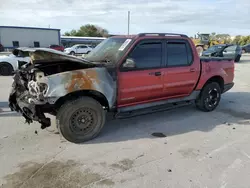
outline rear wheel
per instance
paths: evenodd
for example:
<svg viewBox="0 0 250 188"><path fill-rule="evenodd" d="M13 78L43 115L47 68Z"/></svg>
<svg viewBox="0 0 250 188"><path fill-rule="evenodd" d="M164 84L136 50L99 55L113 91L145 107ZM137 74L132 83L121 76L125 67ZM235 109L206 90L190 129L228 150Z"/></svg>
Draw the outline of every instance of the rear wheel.
<svg viewBox="0 0 250 188"><path fill-rule="evenodd" d="M196 101L196 107L201 110L207 112L213 111L218 105L220 101L221 97L221 89L218 83L216 82L211 82L207 84L203 87L203 88L198 99Z"/></svg>
<svg viewBox="0 0 250 188"><path fill-rule="evenodd" d="M65 139L71 142L76 143L81 143L90 140L94 138L99 134L103 127L106 119L106 115L104 110L101 104L97 101L92 98L88 97L82 97L74 101L70 101L63 105L59 110L56 117L57 121L57 126L59 131Z"/></svg>
<svg viewBox="0 0 250 188"><path fill-rule="evenodd" d="M5 62L1 63L0 64L0 75L4 76L8 76L12 74L13 70L13 68L9 63Z"/></svg>

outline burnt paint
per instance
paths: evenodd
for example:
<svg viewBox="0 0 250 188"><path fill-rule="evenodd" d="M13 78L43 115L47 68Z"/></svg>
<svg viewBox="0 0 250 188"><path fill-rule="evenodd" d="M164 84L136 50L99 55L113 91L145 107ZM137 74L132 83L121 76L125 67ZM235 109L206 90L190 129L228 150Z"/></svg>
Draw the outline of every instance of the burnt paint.
<svg viewBox="0 0 250 188"><path fill-rule="evenodd" d="M45 82L49 85L49 89L45 95L45 97L50 98L55 98L54 102L60 98L70 93L77 91L86 90L90 90L97 91L103 94L106 98L109 104L110 109L115 103L116 99L116 83L110 74L105 67L97 67L95 68L85 69L66 72L61 73L52 75L45 77Z"/></svg>

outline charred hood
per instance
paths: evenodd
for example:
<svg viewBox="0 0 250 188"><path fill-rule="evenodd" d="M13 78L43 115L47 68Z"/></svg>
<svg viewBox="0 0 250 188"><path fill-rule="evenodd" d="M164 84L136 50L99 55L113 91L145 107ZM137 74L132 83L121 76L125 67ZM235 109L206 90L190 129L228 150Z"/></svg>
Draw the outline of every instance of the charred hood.
<svg viewBox="0 0 250 188"><path fill-rule="evenodd" d="M68 55L64 53L53 49L47 48L29 48L22 47L14 49L12 53L15 55L28 56L31 58L31 62L32 64L41 63L46 63L62 61L67 61L79 63L92 66L91 65L95 66L94 64L84 59L79 58L74 56Z"/></svg>
<svg viewBox="0 0 250 188"><path fill-rule="evenodd" d="M96 67L102 66L100 64L96 64L88 61L84 59L69 55L68 55L64 53L53 49L45 48L18 48L12 51L14 55L25 56L29 56L30 58L30 62L20 68L24 71L37 70L44 72L45 76L51 75L64 72L77 70Z"/></svg>

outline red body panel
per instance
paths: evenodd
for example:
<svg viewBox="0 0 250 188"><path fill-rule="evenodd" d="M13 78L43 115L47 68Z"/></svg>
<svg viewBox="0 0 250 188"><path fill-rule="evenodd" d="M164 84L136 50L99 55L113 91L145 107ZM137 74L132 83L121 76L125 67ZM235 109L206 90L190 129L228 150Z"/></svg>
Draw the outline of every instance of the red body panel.
<svg viewBox="0 0 250 188"><path fill-rule="evenodd" d="M169 98L181 97L190 95L191 93L195 88L198 80L199 80L200 70L200 59L197 53L196 54L196 49L191 40L188 40L193 52L193 63L189 66L164 68L164 80L163 78L164 90L165 96Z"/></svg>
<svg viewBox="0 0 250 188"><path fill-rule="evenodd" d="M123 57L119 63L120 66L125 60L127 56L131 50L140 40L147 39L183 39L187 40L191 46L193 53L193 62L190 66L176 67L163 67L158 69L142 70L124 72L120 72L118 67L118 91L117 106L118 108L128 106L146 103L174 98L189 96L194 90L198 90L202 89L205 83L211 78L215 76L219 76L223 78L225 84L233 82L234 76L234 61L224 60L216 61L201 62L200 58L196 50L195 46L191 40L186 38L176 36L166 37L153 36L149 37L147 36L137 38L132 46L128 50ZM148 73L159 71L163 74L160 76L152 76Z"/></svg>
<svg viewBox="0 0 250 188"><path fill-rule="evenodd" d="M119 76L119 93L118 104L121 106L126 106L129 104L134 104L138 102L143 102L145 101L157 99L163 97L163 75L158 77L150 75L149 73L152 72L156 71L160 71L160 69L154 69L150 70L125 72L121 72Z"/></svg>
<svg viewBox="0 0 250 188"><path fill-rule="evenodd" d="M203 62L201 63L202 67L201 77L197 86L197 90L202 89L202 88L207 81L208 80L213 77L215 76L219 76L223 78L224 82L224 84L228 84L233 82L234 78L234 61L232 60L230 61L227 60L223 61L217 61Z"/></svg>

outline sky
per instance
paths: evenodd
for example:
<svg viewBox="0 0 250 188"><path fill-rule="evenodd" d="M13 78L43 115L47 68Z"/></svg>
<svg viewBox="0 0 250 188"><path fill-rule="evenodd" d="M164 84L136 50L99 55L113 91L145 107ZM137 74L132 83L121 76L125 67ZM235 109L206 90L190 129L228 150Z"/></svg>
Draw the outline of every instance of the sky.
<svg viewBox="0 0 250 188"><path fill-rule="evenodd" d="M192 36L198 32L203 33L209 33L213 32L220 33L226 33L233 36L238 35L250 35L250 0L161 0L0 0L0 26L16 26L39 27L48 27L61 29L62 34L73 29L77 29L81 26L87 24L95 24L108 30L110 34L127 34L128 30L128 11L130 11L130 34L136 34L142 32L173 32L186 34Z"/></svg>

